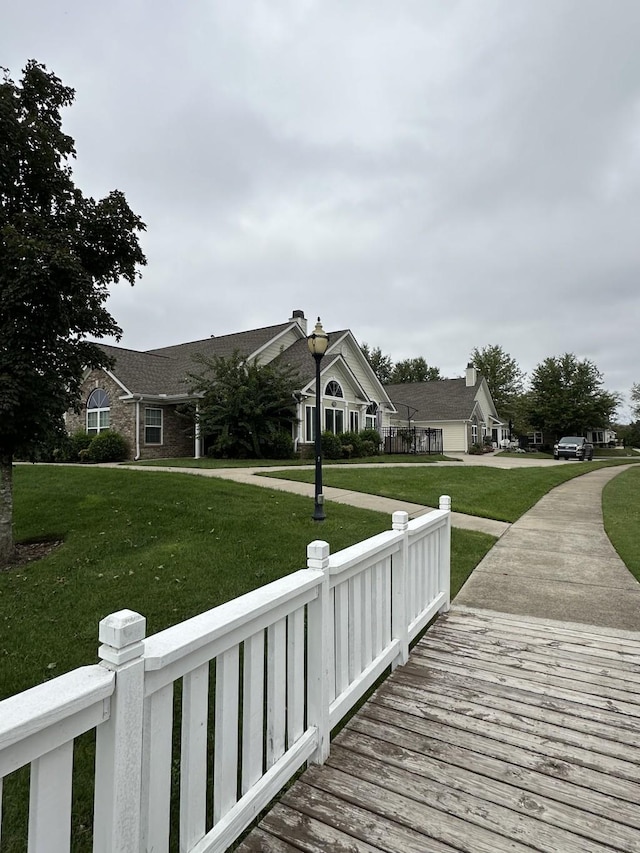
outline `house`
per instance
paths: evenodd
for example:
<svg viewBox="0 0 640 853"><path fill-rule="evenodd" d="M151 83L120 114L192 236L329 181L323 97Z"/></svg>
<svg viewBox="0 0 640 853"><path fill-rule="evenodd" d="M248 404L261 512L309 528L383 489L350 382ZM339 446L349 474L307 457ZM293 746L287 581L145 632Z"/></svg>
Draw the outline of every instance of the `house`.
<svg viewBox="0 0 640 853"><path fill-rule="evenodd" d="M191 392L189 374L197 371L195 355L227 357L237 351L262 364L281 361L296 368L300 377L300 387L296 394L298 422L295 428L294 442L297 449L313 445L315 409L315 362L307 346L307 321L302 311L296 310L286 323L145 351L140 351L99 344L113 360L112 368L87 371L82 384L82 407L79 413L67 412L66 425L70 434L81 429L93 434L109 428L116 430L129 441L132 459L144 459L202 455L204 448L196 427L178 414L178 406L198 398ZM323 428L336 433L388 426L390 416L396 412L388 394L369 365L350 330L329 332L329 345L321 364Z"/></svg>
<svg viewBox="0 0 640 853"><path fill-rule="evenodd" d="M467 452L472 444L482 443L487 435L498 445L508 436L508 426L498 416L486 381L471 363L467 367L464 378L386 385L385 389L395 409L390 418L391 426L430 428L442 429L443 452Z"/></svg>

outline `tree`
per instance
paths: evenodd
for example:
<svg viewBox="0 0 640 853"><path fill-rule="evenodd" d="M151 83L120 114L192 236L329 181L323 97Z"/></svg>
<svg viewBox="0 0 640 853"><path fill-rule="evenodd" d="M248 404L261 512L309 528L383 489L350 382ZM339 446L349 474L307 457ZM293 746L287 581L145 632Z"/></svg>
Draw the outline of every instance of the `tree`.
<svg viewBox="0 0 640 853"><path fill-rule="evenodd" d="M403 360L397 363L393 369L390 381L391 384L433 381L442 379L439 368L429 366L423 357L416 357Z"/></svg>
<svg viewBox="0 0 640 853"><path fill-rule="evenodd" d="M640 383L633 383L630 394L631 404L631 408L633 416L636 420L640 420Z"/></svg>
<svg viewBox="0 0 640 853"><path fill-rule="evenodd" d="M108 359L98 346L84 337L121 336L121 331L105 307L109 285L123 278L133 284L146 260L137 240L145 224L131 211L122 192L114 191L99 201L84 196L74 184L70 162L75 156L74 140L61 131L61 110L72 104L75 92L33 59L26 64L20 84L15 84L4 68L0 91L0 376L0 565L6 563L12 555L12 464L15 453L28 458L59 429L65 411L78 405L82 370L108 365Z"/></svg>
<svg viewBox="0 0 640 853"><path fill-rule="evenodd" d="M193 383L192 392L202 395L195 416L199 423L202 437L213 439L213 452L217 455L235 458L250 457L281 456L277 451L283 446L283 433L291 440L291 427L296 421L296 403L293 393L299 386L298 375L291 366L271 363L261 365L255 360L249 362L243 354L236 352L228 357L215 356L211 359L201 356L196 359L202 371L189 375Z"/></svg>
<svg viewBox="0 0 640 853"><path fill-rule="evenodd" d="M361 345L362 351L377 377L382 384L387 384L390 382L393 369L393 363L390 356L383 354L380 347L370 348L366 342Z"/></svg>
<svg viewBox="0 0 640 853"><path fill-rule="evenodd" d="M486 380L498 413L501 417L513 420L516 414L516 401L518 396L522 394L523 388L524 375L515 360L498 345L489 345L480 349L474 348L470 355L470 360Z"/></svg>
<svg viewBox="0 0 640 853"><path fill-rule="evenodd" d="M564 435L580 435L590 428L607 426L611 422L619 401L618 395L603 390L603 379L595 364L588 360L579 361L574 354L567 353L561 356L548 358L538 365L532 374L530 392L528 396L528 419L533 427L542 431L547 439L556 439Z"/></svg>

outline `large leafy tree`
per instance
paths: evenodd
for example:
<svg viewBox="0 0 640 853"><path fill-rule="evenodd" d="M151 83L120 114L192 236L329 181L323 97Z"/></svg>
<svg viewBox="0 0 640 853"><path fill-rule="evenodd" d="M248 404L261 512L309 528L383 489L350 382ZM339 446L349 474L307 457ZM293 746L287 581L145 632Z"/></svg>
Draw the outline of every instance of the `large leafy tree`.
<svg viewBox="0 0 640 853"><path fill-rule="evenodd" d="M538 365L531 376L530 391L527 396L528 406L528 419L533 427L542 431L547 440L565 435L580 435L590 428L607 426L611 422L619 401L618 396L603 389L603 377L594 363L588 360L580 360L573 354L567 353L561 356L548 358Z"/></svg>
<svg viewBox="0 0 640 853"><path fill-rule="evenodd" d="M429 366L423 357L416 357L403 360L395 364L390 380L391 384L434 381L442 379L439 368L435 367Z"/></svg>
<svg viewBox="0 0 640 853"><path fill-rule="evenodd" d="M524 375L515 360L498 345L489 345L480 349L476 346L470 354L470 360L486 380L498 413L504 418L513 420L516 416L518 398L523 392Z"/></svg>
<svg viewBox="0 0 640 853"><path fill-rule="evenodd" d="M10 559L13 548L12 527L12 461L16 453L29 457L58 430L64 412L78 404L83 367L98 367L109 363L104 353L85 337L121 336L121 331L105 307L109 285L123 278L133 284L145 259L137 238L145 225L131 210L122 192L114 191L99 201L84 196L74 183L70 163L75 156L74 140L62 131L61 110L72 104L75 93L42 65L32 60L28 62L18 85L4 68L0 90L0 565Z"/></svg>
<svg viewBox="0 0 640 853"><path fill-rule="evenodd" d="M383 354L380 347L375 347L371 348L366 342L361 345L362 351L381 384L387 384L391 381L391 377L393 369L393 362L389 355Z"/></svg>
<svg viewBox="0 0 640 853"><path fill-rule="evenodd" d="M281 455L283 436L290 437L292 425L296 422L296 401L293 394L299 386L299 379L295 370L286 364L260 364L255 360L249 360L238 351L228 357L215 356L211 358L200 356L197 360L200 370L191 374L193 392L202 396L195 416L199 422L201 435L210 439L215 455L237 458L261 458L265 456Z"/></svg>

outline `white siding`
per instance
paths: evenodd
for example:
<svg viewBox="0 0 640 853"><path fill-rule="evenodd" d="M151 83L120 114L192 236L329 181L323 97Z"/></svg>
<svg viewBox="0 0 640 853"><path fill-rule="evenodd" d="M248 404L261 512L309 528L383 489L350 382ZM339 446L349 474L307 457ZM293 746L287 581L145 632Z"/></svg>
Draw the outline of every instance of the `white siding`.
<svg viewBox="0 0 640 853"><path fill-rule="evenodd" d="M258 353L258 361L262 364L269 363L279 355L283 351L288 348L300 339L300 334L296 330L297 327L293 327L282 335L276 338L272 341L262 350Z"/></svg>

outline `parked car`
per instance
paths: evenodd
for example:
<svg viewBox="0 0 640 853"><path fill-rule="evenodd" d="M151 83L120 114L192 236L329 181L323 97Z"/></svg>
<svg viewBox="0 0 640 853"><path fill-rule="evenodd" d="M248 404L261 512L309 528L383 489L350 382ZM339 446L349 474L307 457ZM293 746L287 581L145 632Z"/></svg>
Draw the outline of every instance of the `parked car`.
<svg viewBox="0 0 640 853"><path fill-rule="evenodd" d="M554 459L558 459L562 458L569 459L577 459L581 461L589 460L593 460L593 444L587 441L586 437L580 436L562 437L554 446Z"/></svg>

